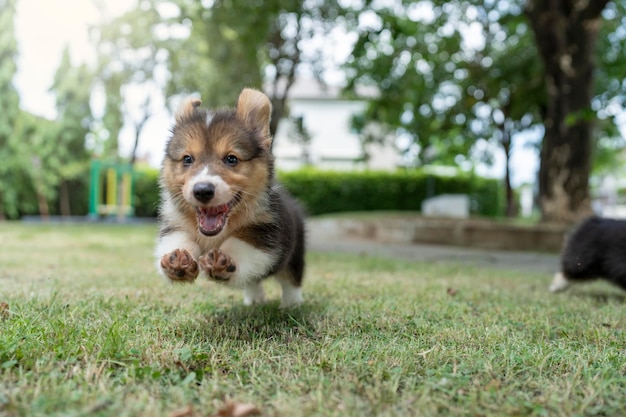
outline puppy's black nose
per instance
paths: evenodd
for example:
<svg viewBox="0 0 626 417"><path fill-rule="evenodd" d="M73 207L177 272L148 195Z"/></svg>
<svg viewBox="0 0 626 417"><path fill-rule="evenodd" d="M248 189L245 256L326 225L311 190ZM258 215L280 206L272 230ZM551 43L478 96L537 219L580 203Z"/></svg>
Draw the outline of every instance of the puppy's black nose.
<svg viewBox="0 0 626 417"><path fill-rule="evenodd" d="M210 183L198 183L194 185L193 190L194 197L199 201L203 203L207 203L214 197L215 191L215 186Z"/></svg>

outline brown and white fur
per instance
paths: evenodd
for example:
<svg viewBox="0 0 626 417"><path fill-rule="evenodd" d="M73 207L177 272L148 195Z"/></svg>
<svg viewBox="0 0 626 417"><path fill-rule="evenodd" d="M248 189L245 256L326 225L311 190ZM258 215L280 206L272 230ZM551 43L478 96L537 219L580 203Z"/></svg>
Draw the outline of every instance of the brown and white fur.
<svg viewBox="0 0 626 417"><path fill-rule="evenodd" d="M256 90L244 89L239 97L236 109L207 110L199 107L201 101L189 98L178 110L168 143L160 177L161 195L160 218L161 226L155 253L159 270L170 282L193 282L201 272L210 280L243 290L245 305L265 302L265 296L261 281L273 274L282 287L281 307L292 307L302 303L301 287L304 269L304 232L303 215L298 205L275 181L269 128L271 105L267 96Z"/></svg>

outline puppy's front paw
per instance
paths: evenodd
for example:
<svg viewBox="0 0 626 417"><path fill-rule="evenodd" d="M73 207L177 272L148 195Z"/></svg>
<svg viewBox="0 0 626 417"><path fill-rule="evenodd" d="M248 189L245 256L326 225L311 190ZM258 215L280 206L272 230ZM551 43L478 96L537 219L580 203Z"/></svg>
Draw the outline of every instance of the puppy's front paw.
<svg viewBox="0 0 626 417"><path fill-rule="evenodd" d="M236 266L231 257L219 250L212 250L200 257L198 261L201 269L207 274L208 278L218 281L226 281L230 280L236 270Z"/></svg>
<svg viewBox="0 0 626 417"><path fill-rule="evenodd" d="M161 259L160 265L167 277L171 280L177 282L193 282L197 277L199 273L198 263L193 258L191 254L186 249L177 249L164 255Z"/></svg>

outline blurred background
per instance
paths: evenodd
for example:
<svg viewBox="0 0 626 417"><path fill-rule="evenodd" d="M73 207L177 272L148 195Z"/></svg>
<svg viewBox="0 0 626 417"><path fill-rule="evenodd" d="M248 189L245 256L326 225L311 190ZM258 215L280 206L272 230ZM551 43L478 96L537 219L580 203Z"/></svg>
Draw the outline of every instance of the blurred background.
<svg viewBox="0 0 626 417"><path fill-rule="evenodd" d="M593 213L616 217L626 217L625 131L626 5L623 1L558 0L416 1L384 0L303 1L81 0L0 0L0 219L17 219L26 216L155 217L158 198L157 176L174 111L183 96L198 95L206 106L233 106L242 87L261 88L273 101L273 148L280 179L315 214L344 211L401 210L456 217L503 217L569 224Z"/></svg>

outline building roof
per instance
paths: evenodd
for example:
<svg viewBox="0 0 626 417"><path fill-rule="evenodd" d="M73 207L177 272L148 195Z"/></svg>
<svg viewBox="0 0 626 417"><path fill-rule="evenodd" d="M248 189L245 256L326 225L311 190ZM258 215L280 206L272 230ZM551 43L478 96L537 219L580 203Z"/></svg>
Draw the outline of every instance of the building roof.
<svg viewBox="0 0 626 417"><path fill-rule="evenodd" d="M326 100L338 100L345 99L342 95L343 86L339 85L333 85L321 82L318 79L302 77L297 79L291 87L288 93L288 99ZM378 96L378 89L373 86L357 86L356 96L364 99ZM274 86L270 83L266 83L263 88L266 93L271 94ZM279 80L279 88L283 88L284 84L284 80Z"/></svg>

